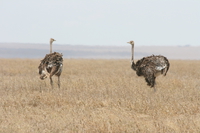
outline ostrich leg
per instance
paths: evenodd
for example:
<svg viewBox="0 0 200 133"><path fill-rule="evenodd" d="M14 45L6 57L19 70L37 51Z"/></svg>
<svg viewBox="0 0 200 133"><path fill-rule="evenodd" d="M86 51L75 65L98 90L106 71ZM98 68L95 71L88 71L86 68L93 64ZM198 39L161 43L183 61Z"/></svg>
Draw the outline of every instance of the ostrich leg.
<svg viewBox="0 0 200 133"><path fill-rule="evenodd" d="M157 90L155 85L153 88L154 88L154 92L158 91ZM156 86L156 81L155 84Z"/></svg>
<svg viewBox="0 0 200 133"><path fill-rule="evenodd" d="M154 92L156 92L156 86L155 88L156 82L155 81L156 77L152 76L151 79L151 86L150 84L151 88L154 88Z"/></svg>
<svg viewBox="0 0 200 133"><path fill-rule="evenodd" d="M54 75L50 75L50 83L53 90L53 83L52 76Z"/></svg>
<svg viewBox="0 0 200 133"><path fill-rule="evenodd" d="M58 76L58 86L60 89L60 76Z"/></svg>
<svg viewBox="0 0 200 133"><path fill-rule="evenodd" d="M149 87L154 88L154 93L156 90L155 86L156 82L155 81L156 77L152 76L149 76L145 78L146 81L148 86L151 86Z"/></svg>
<svg viewBox="0 0 200 133"><path fill-rule="evenodd" d="M146 81L148 86L150 86L151 85L148 79L149 78L145 78L145 82Z"/></svg>

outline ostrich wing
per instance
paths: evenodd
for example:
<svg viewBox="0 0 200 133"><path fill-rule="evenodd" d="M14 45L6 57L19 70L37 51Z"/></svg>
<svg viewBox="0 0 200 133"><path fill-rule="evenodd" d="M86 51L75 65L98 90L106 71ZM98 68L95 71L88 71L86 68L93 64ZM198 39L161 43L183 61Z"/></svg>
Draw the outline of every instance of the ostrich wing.
<svg viewBox="0 0 200 133"><path fill-rule="evenodd" d="M63 55L57 52L53 52L55 53L46 54L46 55L42 61L41 59L41 62L38 68L39 68L39 73L41 73L41 72L44 68L49 69L53 67L54 66L56 66L62 64L63 60L62 55L63 57Z"/></svg>
<svg viewBox="0 0 200 133"><path fill-rule="evenodd" d="M167 66L168 59L167 61L165 57L160 55L158 56L151 55L153 56L151 56L145 57L145 59L143 61L148 63L149 62L153 63L156 69L160 70L166 68Z"/></svg>
<svg viewBox="0 0 200 133"><path fill-rule="evenodd" d="M146 66L150 66L156 70L158 73L159 71L163 74L166 75L166 74L168 70L170 65L166 57L159 55L157 56L153 55L151 56L145 57L140 60L137 61L136 65L140 67L141 68Z"/></svg>

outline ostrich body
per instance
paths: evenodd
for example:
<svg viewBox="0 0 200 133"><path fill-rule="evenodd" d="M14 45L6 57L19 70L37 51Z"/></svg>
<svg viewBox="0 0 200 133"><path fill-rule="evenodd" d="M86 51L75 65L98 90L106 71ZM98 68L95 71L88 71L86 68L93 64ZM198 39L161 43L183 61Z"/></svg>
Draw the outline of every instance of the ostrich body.
<svg viewBox="0 0 200 133"><path fill-rule="evenodd" d="M161 55L159 55L155 56L155 55L144 57L136 62L136 64L135 65L134 58L134 41L131 41L126 43L130 43L132 46L132 53L131 64L131 68L137 72L135 73L139 76L143 76L144 77L146 81L148 86L153 87L154 87L156 78L157 76L162 75L166 76L167 73L170 66L170 64L167 58Z"/></svg>
<svg viewBox="0 0 200 133"><path fill-rule="evenodd" d="M38 67L41 81L42 80L43 80L49 76L50 80L50 83L53 89L53 83L52 76L55 75L58 77L58 86L60 89L60 76L62 72L63 63L63 59L62 57L63 55L57 52L52 53L52 45L53 41L55 41L52 37L50 40L50 54L46 54L46 56L41 61L40 65Z"/></svg>

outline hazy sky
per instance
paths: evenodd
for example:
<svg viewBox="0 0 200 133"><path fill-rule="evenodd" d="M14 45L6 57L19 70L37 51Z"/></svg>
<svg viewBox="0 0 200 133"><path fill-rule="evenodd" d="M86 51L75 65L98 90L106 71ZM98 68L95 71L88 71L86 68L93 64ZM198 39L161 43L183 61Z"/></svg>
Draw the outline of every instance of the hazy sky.
<svg viewBox="0 0 200 133"><path fill-rule="evenodd" d="M195 46L200 45L200 0L0 0L0 42L36 43L49 43L49 38L53 37L57 40L55 44L70 44L74 45L78 44L83 45L128 45L126 41L134 40L137 46L146 45L193 45Z"/></svg>

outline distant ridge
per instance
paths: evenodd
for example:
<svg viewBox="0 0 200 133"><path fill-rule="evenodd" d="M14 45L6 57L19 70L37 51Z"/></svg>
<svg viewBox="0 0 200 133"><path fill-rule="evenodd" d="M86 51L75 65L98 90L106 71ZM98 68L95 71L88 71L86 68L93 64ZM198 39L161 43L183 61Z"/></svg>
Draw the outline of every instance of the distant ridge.
<svg viewBox="0 0 200 133"><path fill-rule="evenodd" d="M59 52L63 53L65 59L66 58L82 58L101 59L129 59L131 55L131 47L125 43L124 46L100 46L68 45L59 45L55 43L53 46L53 51ZM155 55L163 55L167 57L169 58L167 59L181 59L200 60L200 46L190 46L186 45L188 46L136 46L135 49L135 58L138 59L143 57L146 56L154 54ZM0 58L43 58L45 54L49 53L49 45L47 44L41 44L21 43L0 43Z"/></svg>

